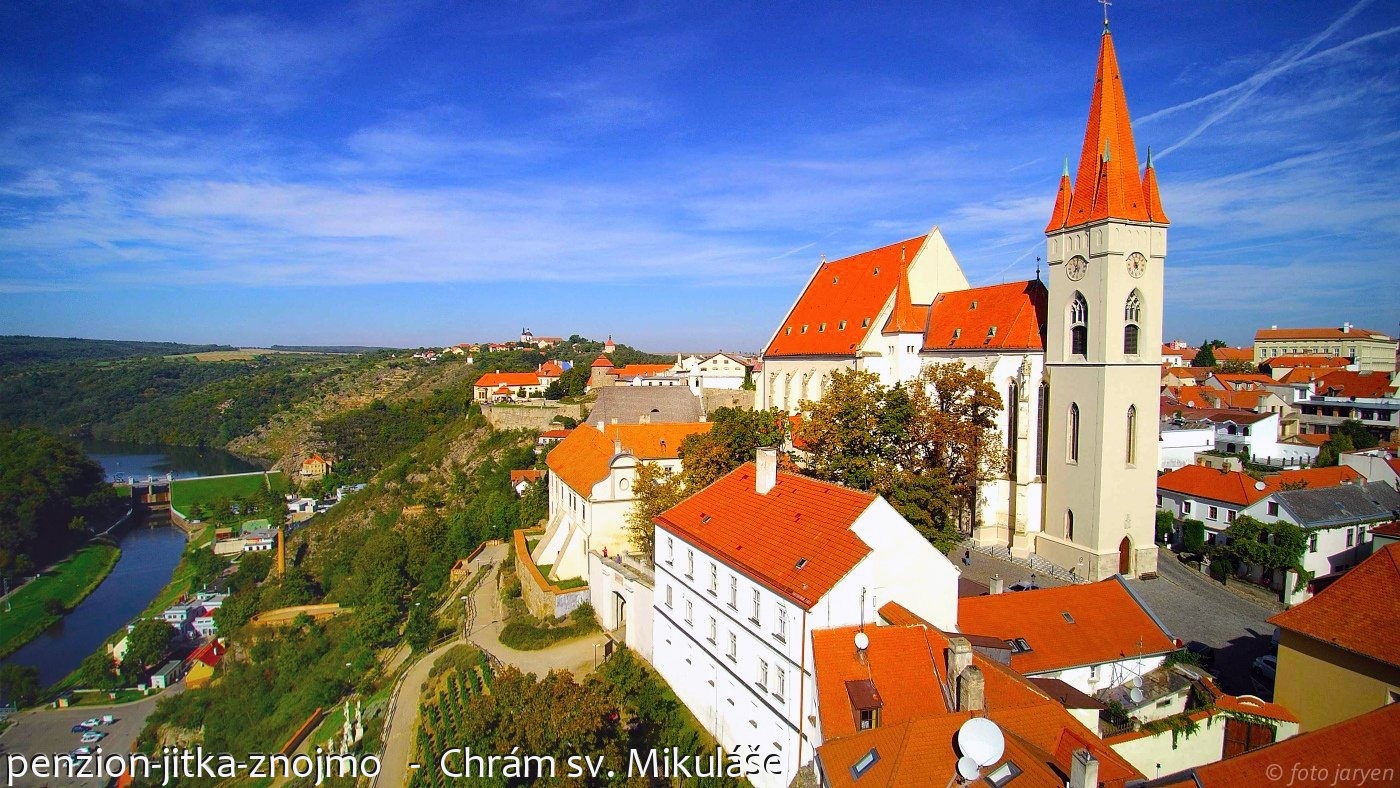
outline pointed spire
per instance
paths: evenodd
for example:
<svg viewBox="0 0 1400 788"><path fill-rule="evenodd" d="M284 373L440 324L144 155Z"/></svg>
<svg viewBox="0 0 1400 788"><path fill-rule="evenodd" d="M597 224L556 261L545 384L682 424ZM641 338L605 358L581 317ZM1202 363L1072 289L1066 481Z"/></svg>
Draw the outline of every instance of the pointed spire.
<svg viewBox="0 0 1400 788"><path fill-rule="evenodd" d="M1138 177L1136 150L1127 103L1111 34L1105 29L1101 42L1095 84L1071 201L1069 215L1064 226L1073 226L1098 219L1115 218L1148 221L1148 212L1142 184Z"/></svg>
<svg viewBox="0 0 1400 788"><path fill-rule="evenodd" d="M1066 157L1051 218L1045 230L1047 234L1056 231L1065 227L1069 219L1072 199L1072 189L1068 171L1068 158Z"/></svg>
<svg viewBox="0 0 1400 788"><path fill-rule="evenodd" d="M1152 159L1151 149L1149 146L1147 156L1147 164L1142 181L1142 187L1149 220L1161 224L1170 224L1162 207L1159 190Z"/></svg>
<svg viewBox="0 0 1400 788"><path fill-rule="evenodd" d="M913 304L909 282L909 272L910 266L904 257L904 251L902 248L900 273L895 292L893 310L881 333L923 333L928 314Z"/></svg>

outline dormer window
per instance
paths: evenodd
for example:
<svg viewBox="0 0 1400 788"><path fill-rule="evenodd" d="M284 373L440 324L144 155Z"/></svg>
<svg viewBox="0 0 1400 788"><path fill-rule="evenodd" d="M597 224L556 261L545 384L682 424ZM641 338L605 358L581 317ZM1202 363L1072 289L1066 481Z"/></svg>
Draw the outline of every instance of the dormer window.
<svg viewBox="0 0 1400 788"><path fill-rule="evenodd" d="M970 303L970 311L972 310L976 310L978 306L978 302L975 300Z"/></svg>
<svg viewBox="0 0 1400 788"><path fill-rule="evenodd" d="M1033 650L1024 638L1014 638L1006 641L1013 654L1025 653Z"/></svg>
<svg viewBox="0 0 1400 788"><path fill-rule="evenodd" d="M801 558L795 563L795 568L798 570L804 569L809 560L805 558Z"/></svg>
<svg viewBox="0 0 1400 788"><path fill-rule="evenodd" d="M827 324L824 322L819 325L819 333L824 333Z"/></svg>
<svg viewBox="0 0 1400 788"><path fill-rule="evenodd" d="M843 320L838 323L838 330L845 330L848 321Z"/></svg>
<svg viewBox="0 0 1400 788"><path fill-rule="evenodd" d="M862 321L861 327L864 328L868 327L870 323L870 318L866 317Z"/></svg>
<svg viewBox="0 0 1400 788"><path fill-rule="evenodd" d="M801 333L803 334L807 333L808 328L808 324L804 324L801 329Z"/></svg>
<svg viewBox="0 0 1400 788"><path fill-rule="evenodd" d="M853 780L858 780L874 766L880 759L877 748L872 748L849 768Z"/></svg>
<svg viewBox="0 0 1400 788"><path fill-rule="evenodd" d="M785 328L785 336L791 334L792 328L791 326Z"/></svg>
<svg viewBox="0 0 1400 788"><path fill-rule="evenodd" d="M997 326L991 326L988 331L987 337L995 337L997 332Z"/></svg>
<svg viewBox="0 0 1400 788"><path fill-rule="evenodd" d="M833 286L834 285L838 284L839 280L839 278L834 276L832 282Z"/></svg>
<svg viewBox="0 0 1400 788"><path fill-rule="evenodd" d="M960 338L961 334L961 328L955 328L952 335L952 340L956 341Z"/></svg>
<svg viewBox="0 0 1400 788"><path fill-rule="evenodd" d="M845 685L852 709L854 720L859 731L870 730L879 727L883 702L873 682L868 679L846 681Z"/></svg>
<svg viewBox="0 0 1400 788"><path fill-rule="evenodd" d="M880 271L879 267L875 267L873 271L873 276L878 276L880 272Z"/></svg>

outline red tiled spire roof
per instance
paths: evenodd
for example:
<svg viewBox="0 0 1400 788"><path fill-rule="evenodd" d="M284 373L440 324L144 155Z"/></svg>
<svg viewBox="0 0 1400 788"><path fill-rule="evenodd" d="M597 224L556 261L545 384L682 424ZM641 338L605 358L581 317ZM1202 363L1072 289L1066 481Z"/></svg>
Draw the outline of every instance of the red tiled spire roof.
<svg viewBox="0 0 1400 788"><path fill-rule="evenodd" d="M1139 174L1131 122L1111 35L1106 28L1102 36L1096 78L1084 140L1065 226L1075 226L1092 221L1110 218L1144 221L1152 220Z"/></svg>
<svg viewBox="0 0 1400 788"><path fill-rule="evenodd" d="M896 286L895 299L892 312L881 333L923 333L927 319L929 307L912 304L909 282L909 263L905 260L901 260L901 272Z"/></svg>
<svg viewBox="0 0 1400 788"><path fill-rule="evenodd" d="M1047 234L1067 226L1068 222L1072 197L1072 189L1068 169L1068 160L1066 159L1060 181L1052 216L1045 230Z"/></svg>
<svg viewBox="0 0 1400 788"><path fill-rule="evenodd" d="M1166 216L1161 204L1160 195L1152 159L1151 150L1149 146L1146 167L1143 177L1142 188L1147 207L1149 220L1161 224L1169 224L1169 220Z"/></svg>

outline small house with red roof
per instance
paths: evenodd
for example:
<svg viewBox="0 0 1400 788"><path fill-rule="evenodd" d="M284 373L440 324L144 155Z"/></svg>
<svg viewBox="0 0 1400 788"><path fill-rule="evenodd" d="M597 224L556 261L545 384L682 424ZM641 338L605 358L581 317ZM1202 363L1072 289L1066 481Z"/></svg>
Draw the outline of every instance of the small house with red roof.
<svg viewBox="0 0 1400 788"><path fill-rule="evenodd" d="M318 480L324 478L332 469L332 462L319 453L315 453L303 460L300 469L301 478L309 480Z"/></svg>
<svg viewBox="0 0 1400 788"><path fill-rule="evenodd" d="M519 469L510 471L510 480L511 486L517 496L523 496L528 489L546 476L547 471L540 469Z"/></svg>
<svg viewBox="0 0 1400 788"><path fill-rule="evenodd" d="M481 375L473 385L473 397L476 402L493 402L511 399L525 399L542 397L546 385L537 372L504 372L498 370Z"/></svg>
<svg viewBox="0 0 1400 788"><path fill-rule="evenodd" d="M729 751L754 742L775 742L783 764L782 773L751 777L760 788L788 785L822 740L820 727L812 722L817 692L811 639L815 629L875 623L879 606L895 598L928 620L951 629L957 621L957 569L881 497L779 470L776 450L760 448L757 462L745 464L655 518L656 536L652 664L692 712Z"/></svg>

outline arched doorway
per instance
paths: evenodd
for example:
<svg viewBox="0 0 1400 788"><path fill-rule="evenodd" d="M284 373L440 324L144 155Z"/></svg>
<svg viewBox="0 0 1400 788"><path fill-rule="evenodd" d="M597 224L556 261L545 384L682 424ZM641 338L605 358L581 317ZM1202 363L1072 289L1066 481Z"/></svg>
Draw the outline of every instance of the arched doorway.
<svg viewBox="0 0 1400 788"><path fill-rule="evenodd" d="M1119 548L1119 565L1118 572L1125 576L1132 576L1132 547L1130 538L1125 536L1120 543Z"/></svg>
<svg viewBox="0 0 1400 788"><path fill-rule="evenodd" d="M621 593L614 591L614 630L622 630L626 625L626 608L627 600Z"/></svg>

